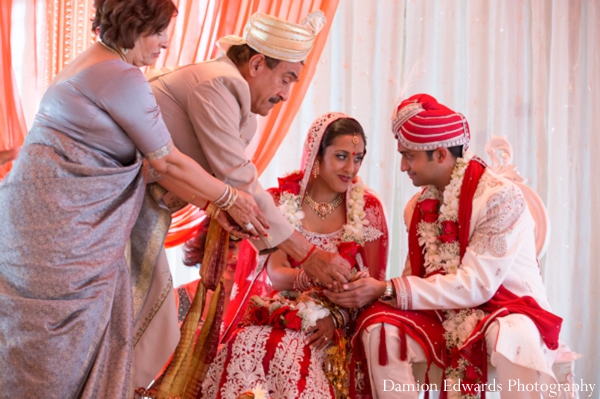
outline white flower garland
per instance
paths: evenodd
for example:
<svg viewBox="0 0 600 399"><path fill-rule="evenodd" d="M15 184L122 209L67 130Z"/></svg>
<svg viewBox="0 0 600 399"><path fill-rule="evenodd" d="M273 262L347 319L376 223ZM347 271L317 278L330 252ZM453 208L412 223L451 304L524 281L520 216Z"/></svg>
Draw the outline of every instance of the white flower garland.
<svg viewBox="0 0 600 399"><path fill-rule="evenodd" d="M452 173L450 183L446 187L443 194L443 199L438 220L433 223L421 221L417 227L419 245L424 246L424 261L426 273L429 274L439 271L443 271L447 274L454 274L460 265L459 252L459 243L442 243L438 238L442 231L441 222L448 220L458 222L458 218L459 200L462 183L467 166L474 154L467 151L462 158L458 158ZM428 199L442 199L438 190L435 186L430 185L419 198L419 202Z"/></svg>
<svg viewBox="0 0 600 399"><path fill-rule="evenodd" d="M263 388L261 384L259 383L250 391L254 394L254 399L267 399L269 398L267 390Z"/></svg>
<svg viewBox="0 0 600 399"><path fill-rule="evenodd" d="M458 158L452 173L450 182L444 190L442 199L437 188L432 185L427 188L420 197L418 203L428 199L434 199L441 200L440 213L437 221L432 223L421 221L417 228L419 245L424 246L424 262L427 275L438 271L444 274L455 274L460 267L460 246L458 241L450 243L444 243L438 238L442 232L442 221L452 221L458 223L458 218L460 194L465 172L473 154L467 151L462 158ZM444 335L447 348L460 347L469 336L479 322L485 315L483 311L474 309L463 309L459 311L449 310L445 311L445 320L442 325L446 331ZM465 360L461 358L457 368L447 367L446 372L447 379L451 381L460 380L468 364ZM454 392L452 396L464 396L459 392Z"/></svg>
<svg viewBox="0 0 600 399"><path fill-rule="evenodd" d="M364 210L365 202L364 196L365 190L365 186L361 179L357 177L357 182L353 185L347 205L347 222L343 227L342 241L347 242L355 242L359 244L364 244L364 226L368 226L369 222L366 218L366 214ZM306 215L301 208L301 196L286 192L281 195L280 199L279 210L298 231L302 225L302 221ZM290 174L298 173L297 171Z"/></svg>

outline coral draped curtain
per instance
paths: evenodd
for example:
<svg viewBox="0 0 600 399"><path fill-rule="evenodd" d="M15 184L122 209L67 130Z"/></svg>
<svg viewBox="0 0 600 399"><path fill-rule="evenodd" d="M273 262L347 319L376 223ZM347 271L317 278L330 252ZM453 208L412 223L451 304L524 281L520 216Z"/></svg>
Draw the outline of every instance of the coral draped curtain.
<svg viewBox="0 0 600 399"><path fill-rule="evenodd" d="M26 130L24 116L21 108L11 61L10 41L12 6L12 2L1 2L0 5L0 112L0 151L20 146L22 143ZM0 167L0 179L2 179L10 169L10 165L5 165Z"/></svg>
<svg viewBox="0 0 600 399"><path fill-rule="evenodd" d="M265 12L293 22L299 22L310 12L320 9L325 13L328 22L320 34L300 76L300 81L294 85L288 101L277 105L268 116L260 120L257 135L250 150L254 149L252 160L257 166L259 174L265 169L285 136L299 108L316 68L317 63L324 46L339 0L204 0L174 0L179 12L169 29L169 46L157 61L155 67L173 67L202 61L215 57L218 50L214 44L218 38L228 34L242 35L248 17L255 12ZM13 12L12 23L23 27L19 42L32 50L24 52L17 63L22 71L19 81L24 97L25 118L30 125L43 92L58 72L95 40L90 32L90 20L93 16L92 2L87 0L14 0L2 3L0 16L2 20L1 36L3 57L10 57L11 3L26 11L17 15ZM0 134L0 149L21 144L26 129L23 116L19 111L21 102L10 75L11 61L2 58L2 83L0 94L7 98L0 112L0 122L6 121ZM183 243L193 235L202 212L193 207L187 207L175 214L166 242L167 247ZM36 33L42 25L43 40L36 40ZM45 83L32 87L31 82L41 80ZM38 22L31 15L43 15Z"/></svg>
<svg viewBox="0 0 600 399"><path fill-rule="evenodd" d="M451 108L465 115L470 125L472 150L487 161L485 143L494 135L506 135L513 147L513 160L519 172L542 198L547 207L552 228L547 254L539 261L552 311L564 319L560 337L575 351L585 355L575 365L575 383L600 386L600 312L596 304L600 301L599 281L600 235L600 111L600 0L513 0L495 1L381 0L375 1L345 0L340 2L315 74L302 105L284 141L260 179L265 187L273 186L277 178L300 163L302 142L311 123L321 114L333 110L349 113L361 123L367 135L367 153L358 175L379 195L387 210L391 252L388 267L388 277L401 275L408 250L403 207L418 190L407 175L400 172L400 159L390 127L390 116L405 83L409 81L404 98L417 93L429 93ZM596 394L582 393L581 397L600 397Z"/></svg>

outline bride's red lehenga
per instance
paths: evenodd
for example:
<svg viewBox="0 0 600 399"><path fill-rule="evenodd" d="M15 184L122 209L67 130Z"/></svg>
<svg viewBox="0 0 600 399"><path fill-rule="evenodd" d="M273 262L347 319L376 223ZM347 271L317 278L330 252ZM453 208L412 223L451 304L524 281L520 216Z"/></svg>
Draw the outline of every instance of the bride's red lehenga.
<svg viewBox="0 0 600 399"><path fill-rule="evenodd" d="M259 257L250 244L244 242L241 247L232 294L221 331L221 347L209 370L202 387L202 398L214 398L235 399L242 393L254 388L259 384L274 398L331 398L347 396L349 386L334 389L326 371L329 357L336 348L314 349L305 344L306 334L301 330L274 327L270 325L248 325L248 317L244 318L251 296L270 297L275 293L270 283L265 266L269 255ZM356 271L368 271L371 277L385 279L387 260L388 232L382 205L378 198L356 177L346 192L346 224L330 234L319 234L305 230L298 221L297 229L313 244L326 251L338 252L348 260ZM289 210L289 204L295 203L300 206L300 200L304 195L323 135L330 124L339 119L349 117L340 113L330 113L318 118L310 128L305 144L301 170L279 179L279 187L269 190L278 204L288 203L280 208ZM352 351L345 340L352 336L356 311L341 309L327 301L327 307L344 317L344 327L336 330L334 345L349 355L345 359L345 373L349 371L350 355ZM291 267L299 267L298 263L290 259ZM319 287L313 286L307 291L319 291ZM361 384L360 376L351 383Z"/></svg>

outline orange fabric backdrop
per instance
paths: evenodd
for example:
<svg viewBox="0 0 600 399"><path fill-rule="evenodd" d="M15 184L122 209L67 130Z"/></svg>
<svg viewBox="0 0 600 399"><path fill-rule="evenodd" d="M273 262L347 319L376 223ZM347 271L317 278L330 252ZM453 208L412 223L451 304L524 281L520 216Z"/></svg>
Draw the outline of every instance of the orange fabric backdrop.
<svg viewBox="0 0 600 399"><path fill-rule="evenodd" d="M10 35L11 31L12 2L0 2L0 151L20 146L22 144L26 131L25 122L17 89L12 68ZM10 169L10 164L0 167L0 181Z"/></svg>
<svg viewBox="0 0 600 399"><path fill-rule="evenodd" d="M287 102L278 104L267 117L261 118L256 138L257 142L253 160L260 174L267 166L286 134L301 104L314 73L328 34L339 0L174 0L179 12L173 23L169 27L169 46L156 63L156 67L171 67L198 62L215 57L218 51L215 45L217 39L228 34L242 35L248 16L258 11L277 16L293 22L299 22L310 12L320 9L326 14L327 23L317 38L314 48L307 60L300 77L300 82L294 85ZM28 39L27 44L34 50L24 54L23 66L29 66L26 74L35 76L23 76L21 85L26 86L27 82L43 80L45 84L26 92L28 97L35 100L26 103L29 110L36 109L42 93L58 72L72 59L94 42L90 29L93 11L88 0L17 0L29 7L27 16L35 15L40 9L47 19L38 22L33 18L14 22L34 25L26 28L26 32L42 29L45 40ZM5 119L10 126L18 125L19 129L4 128L0 133L0 146L6 142L20 144L26 130L22 113L18 113L20 101L14 85L7 86L11 63L2 58L2 68L4 87L0 87L0 94L8 98L3 108L12 110ZM194 207L187 207L175 215L165 243L167 247L178 245L192 237L203 213ZM2 25L1 32L3 57L10 57L10 2L2 2ZM9 136L19 133L16 140L9 141Z"/></svg>
<svg viewBox="0 0 600 399"><path fill-rule="evenodd" d="M261 119L256 139L258 142L252 160L256 164L259 174L263 172L283 140L301 104L313 76L327 37L339 0L306 0L302 1L262 0L257 1L245 0L231 0L218 3L222 7L219 19L214 16L211 18L207 9L201 16L202 26L197 31L211 36L210 40L195 36L195 40L190 40L185 33L190 29L189 12L172 26L175 33L181 24L186 28L180 36L172 33L170 46L164 58L157 61L157 66L172 66L177 53L177 61L183 64L199 61L216 56L218 50L214 44L217 39L228 34L242 35L248 17L257 11L266 13L298 23L310 12L320 9L326 14L327 23L319 35L302 71L299 83L295 84L287 102L278 104L267 117ZM165 242L166 248L180 245L192 237L203 213L195 207L188 206L174 215L173 221ZM182 61L183 54L193 57ZM188 46L197 50L193 54L189 51ZM184 11L180 7L180 15ZM214 9L216 15L218 8Z"/></svg>

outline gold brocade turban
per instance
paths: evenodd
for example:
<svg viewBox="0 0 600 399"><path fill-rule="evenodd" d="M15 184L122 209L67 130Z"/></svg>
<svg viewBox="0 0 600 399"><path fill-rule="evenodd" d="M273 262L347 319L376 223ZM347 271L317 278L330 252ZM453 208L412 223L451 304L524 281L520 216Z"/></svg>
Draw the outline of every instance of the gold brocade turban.
<svg viewBox="0 0 600 399"><path fill-rule="evenodd" d="M256 13L251 16L244 30L244 37L229 35L218 40L217 46L226 53L231 46L246 44L253 49L262 54L275 59L292 62L299 62L305 60L312 49L318 33L324 27L326 20L324 13L319 10L309 14L299 25L262 13Z"/></svg>

